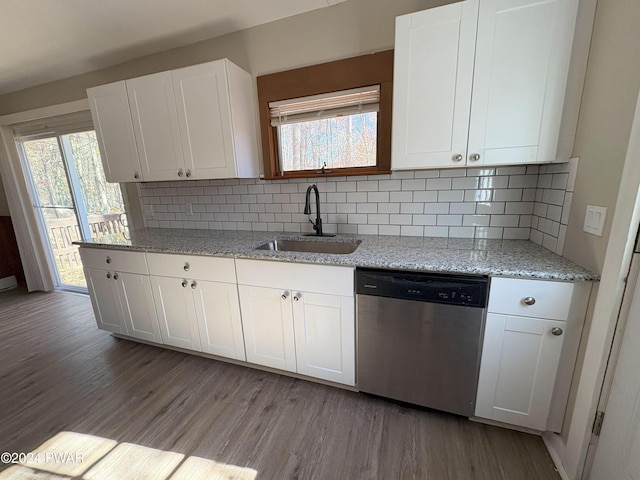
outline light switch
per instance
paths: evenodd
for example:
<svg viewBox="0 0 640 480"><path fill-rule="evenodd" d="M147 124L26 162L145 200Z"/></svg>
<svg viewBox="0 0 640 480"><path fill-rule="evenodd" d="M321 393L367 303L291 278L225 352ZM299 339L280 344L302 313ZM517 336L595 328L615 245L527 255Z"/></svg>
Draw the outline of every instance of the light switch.
<svg viewBox="0 0 640 480"><path fill-rule="evenodd" d="M607 211L607 207L588 205L587 207L584 225L583 230L588 233L599 236L602 236L606 218Z"/></svg>

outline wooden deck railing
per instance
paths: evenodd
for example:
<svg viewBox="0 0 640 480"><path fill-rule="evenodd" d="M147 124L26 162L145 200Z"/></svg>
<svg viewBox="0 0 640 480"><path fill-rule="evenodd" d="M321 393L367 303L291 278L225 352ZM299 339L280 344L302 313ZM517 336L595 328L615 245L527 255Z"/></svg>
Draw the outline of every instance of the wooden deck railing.
<svg viewBox="0 0 640 480"><path fill-rule="evenodd" d="M72 244L73 241L77 241L81 239L79 228L75 217L47 220L48 232L54 256L60 269L71 268L69 269L77 268L82 266L78 251L78 247ZM109 214L105 215L94 215L88 216L89 227L93 235L101 235L125 232L126 228L120 220L122 214Z"/></svg>

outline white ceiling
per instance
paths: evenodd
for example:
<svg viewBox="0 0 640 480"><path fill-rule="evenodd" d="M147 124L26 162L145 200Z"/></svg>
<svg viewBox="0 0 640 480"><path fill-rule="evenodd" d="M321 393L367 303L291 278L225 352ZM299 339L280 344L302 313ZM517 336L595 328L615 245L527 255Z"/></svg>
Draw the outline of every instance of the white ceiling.
<svg viewBox="0 0 640 480"><path fill-rule="evenodd" d="M181 46L345 1L340 0L2 0L0 7L0 95L9 92L118 64L134 58Z"/></svg>

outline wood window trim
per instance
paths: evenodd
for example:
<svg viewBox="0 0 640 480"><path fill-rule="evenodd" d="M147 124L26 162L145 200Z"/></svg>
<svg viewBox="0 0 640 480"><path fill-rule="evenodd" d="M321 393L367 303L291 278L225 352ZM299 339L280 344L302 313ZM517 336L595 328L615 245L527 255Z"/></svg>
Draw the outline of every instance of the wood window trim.
<svg viewBox="0 0 640 480"><path fill-rule="evenodd" d="M264 179L302 178L307 177L384 174L390 173L391 159L391 133L393 82L393 49L381 52L265 75L257 77L258 100L264 170ZM377 161L375 166L337 169L330 173L320 174L315 170L310 170L291 172L281 172L278 159L278 149L275 128L271 126L269 102L278 101L380 84L380 100L378 122L377 149Z"/></svg>

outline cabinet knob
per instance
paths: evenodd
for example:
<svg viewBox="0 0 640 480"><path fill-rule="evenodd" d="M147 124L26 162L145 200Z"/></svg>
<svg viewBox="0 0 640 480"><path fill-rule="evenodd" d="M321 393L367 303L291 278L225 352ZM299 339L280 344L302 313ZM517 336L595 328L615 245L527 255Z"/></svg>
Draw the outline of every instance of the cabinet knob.
<svg viewBox="0 0 640 480"><path fill-rule="evenodd" d="M182 169L179 169L178 171L178 175L179 177L183 177L184 174Z"/></svg>
<svg viewBox="0 0 640 480"><path fill-rule="evenodd" d="M139 174L138 172L134 172L134 177L135 179L139 179Z"/></svg>
<svg viewBox="0 0 640 480"><path fill-rule="evenodd" d="M191 177L191 173L190 169L187 169L186 172L186 177Z"/></svg>
<svg viewBox="0 0 640 480"><path fill-rule="evenodd" d="M197 284L194 280L191 284L191 288L194 289L197 287Z"/></svg>
<svg viewBox="0 0 640 480"><path fill-rule="evenodd" d="M555 327L551 329L551 333L555 336L559 336L563 334L563 329L559 327Z"/></svg>
<svg viewBox="0 0 640 480"><path fill-rule="evenodd" d="M112 278L112 276L110 272L109 271L106 275L107 278L110 279Z"/></svg>
<svg viewBox="0 0 640 480"><path fill-rule="evenodd" d="M300 292L299 294L298 292L293 298L294 301L298 302L300 300L301 296Z"/></svg>
<svg viewBox="0 0 640 480"><path fill-rule="evenodd" d="M119 277L117 273L113 273L115 274L113 276L114 280L118 280Z"/></svg>
<svg viewBox="0 0 640 480"><path fill-rule="evenodd" d="M186 288L188 286L188 282L185 280L183 280L181 284L183 288Z"/></svg>
<svg viewBox="0 0 640 480"><path fill-rule="evenodd" d="M536 301L534 297L526 297L523 299L523 303L530 306L535 304L536 302Z"/></svg>
<svg viewBox="0 0 640 480"><path fill-rule="evenodd" d="M289 296L289 292L284 292L281 296L282 300L286 300L288 297Z"/></svg>
<svg viewBox="0 0 640 480"><path fill-rule="evenodd" d="M472 154L471 156L470 154L469 160L473 161L477 161L481 159L480 154Z"/></svg>
<svg viewBox="0 0 640 480"><path fill-rule="evenodd" d="M187 262L185 262L184 267L183 266L184 271L189 271L190 268L190 264Z"/></svg>
<svg viewBox="0 0 640 480"><path fill-rule="evenodd" d="M453 155L452 160L455 162L459 162L463 160L463 155L459 154L455 154L457 155Z"/></svg>
<svg viewBox="0 0 640 480"><path fill-rule="evenodd" d="M111 264L112 262L111 258L107 256L106 258L106 262L107 264Z"/></svg>

